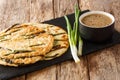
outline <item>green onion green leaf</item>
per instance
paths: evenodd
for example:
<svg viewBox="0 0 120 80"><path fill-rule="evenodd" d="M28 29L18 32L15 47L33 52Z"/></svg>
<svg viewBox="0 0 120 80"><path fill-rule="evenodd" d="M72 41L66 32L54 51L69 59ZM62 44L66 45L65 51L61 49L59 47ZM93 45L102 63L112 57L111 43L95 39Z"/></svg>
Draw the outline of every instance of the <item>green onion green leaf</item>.
<svg viewBox="0 0 120 80"><path fill-rule="evenodd" d="M75 21L73 27L74 28L72 28L69 20L67 16L64 16L65 20L66 20L67 28L68 35L70 46L71 51L73 58L76 63L80 61L79 57L78 56L78 55L82 55L82 50L83 42L80 36L79 29L78 30L79 26L79 19L80 11L78 7L79 6L75 6ZM77 41L78 43L78 48L77 45Z"/></svg>

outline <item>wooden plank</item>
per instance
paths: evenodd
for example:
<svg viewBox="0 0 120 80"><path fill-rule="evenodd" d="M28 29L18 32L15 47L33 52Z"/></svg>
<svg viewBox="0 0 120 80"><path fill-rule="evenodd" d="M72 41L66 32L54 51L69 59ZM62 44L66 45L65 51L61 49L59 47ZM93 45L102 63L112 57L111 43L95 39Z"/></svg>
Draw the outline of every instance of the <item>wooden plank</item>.
<svg viewBox="0 0 120 80"><path fill-rule="evenodd" d="M57 80L90 80L88 79L87 68L87 63L85 57L83 57L82 59L81 57L81 62L77 64L76 65L72 59L72 61L68 61L61 64L57 65L57 72L56 76ZM55 17L59 17L64 15L69 14L74 12L74 7L76 3L77 5L77 0L54 0L54 7Z"/></svg>
<svg viewBox="0 0 120 80"><path fill-rule="evenodd" d="M87 56L88 61L88 65L89 71L90 80L120 80L120 64L119 66L120 62L120 53L119 55L120 51L117 49L120 49L120 45L116 45L118 46L114 46L110 48L109 48L99 51ZM120 5L120 1L118 0L108 0L110 1L105 0L99 1L101 0L90 0L92 1L86 0L80 0L80 6L82 10L88 9L93 10L100 10L104 11L109 12L115 16L116 22L115 27L119 32L120 30L119 26L120 24L120 18L117 16L120 16L120 9L119 11Z"/></svg>
<svg viewBox="0 0 120 80"><path fill-rule="evenodd" d="M116 61L117 69L118 74L117 75L117 79L115 80L120 80L120 44L117 45L113 48L117 50L114 52L114 53Z"/></svg>
<svg viewBox="0 0 120 80"><path fill-rule="evenodd" d="M30 22L40 22L54 18L53 7L53 1L51 0L31 0L30 3ZM53 66L42 70L41 70L34 72L33 72L29 74L27 74L26 79L27 80L56 80L56 65Z"/></svg>
<svg viewBox="0 0 120 80"><path fill-rule="evenodd" d="M0 28L3 29L7 27L9 27L14 24L17 23L28 22L29 18L29 4L27 4L27 0L16 0L18 1L14 0L9 1L7 0L1 0L0 3L1 5L0 10L1 8L0 12L1 10L0 15L1 19L0 17L0 24L1 22Z"/></svg>
<svg viewBox="0 0 120 80"><path fill-rule="evenodd" d="M53 0L29 0L31 1L30 4L30 9L31 7L30 12L30 22L42 22L47 20L52 19L54 18L53 7Z"/></svg>
<svg viewBox="0 0 120 80"><path fill-rule="evenodd" d="M76 64L72 59L72 61L68 61L60 64L60 65L57 66L57 75L56 73L57 77L57 80L89 80L88 74L87 73L88 71L87 66L87 62L85 57L81 57L80 60L81 58L81 62Z"/></svg>
<svg viewBox="0 0 120 80"><path fill-rule="evenodd" d="M114 14L116 22L115 21L115 26L116 30L120 32L120 26L119 28L120 22L120 16L119 18L120 14L120 9L119 11L120 7L120 1L118 0L113 0L113 2L111 4L111 13Z"/></svg>
<svg viewBox="0 0 120 80"><path fill-rule="evenodd" d="M120 32L120 26L119 28L120 24L120 16L119 18L120 14L120 9L119 11L120 7L120 1L118 0L113 0L113 3L112 1L111 7L112 11L110 11L114 14L116 22L115 23L115 29ZM115 46L114 49L114 54L116 62L117 68L117 73L118 71L117 78L116 80L120 80L120 44L119 44Z"/></svg>
<svg viewBox="0 0 120 80"><path fill-rule="evenodd" d="M42 70L37 71L27 74L26 79L27 80L56 80L56 66L55 65L50 67L49 67Z"/></svg>
<svg viewBox="0 0 120 80"><path fill-rule="evenodd" d="M77 0L54 0L54 11L55 17L60 17L65 15L66 14L70 14L74 12L74 7L76 3L77 5Z"/></svg>
<svg viewBox="0 0 120 80"><path fill-rule="evenodd" d="M104 0L100 1L102 0L90 0L92 1L88 0L79 0L80 3L79 3L82 10L88 9L93 10L102 10L103 12L103 10L107 12L110 12L111 10L111 3L115 0L108 0L110 1Z"/></svg>
<svg viewBox="0 0 120 80"><path fill-rule="evenodd" d="M6 28L11 26L12 25L16 23L28 22L29 21L29 17L28 14L29 16L28 10L29 12L29 4L27 4L27 0L10 0L12 1L6 0L0 0L0 30L2 30ZM20 77L12 79L10 80L25 80L25 75Z"/></svg>
<svg viewBox="0 0 120 80"><path fill-rule="evenodd" d="M28 15L27 12L28 11L27 7L25 3L27 2L27 0L23 1L25 0L20 0L16 1L12 0L9 2L6 0L1 0L0 3L0 12L1 10L0 15L0 30L5 29L3 28L9 27L14 24L17 23L19 23L24 22L28 20L27 18L29 18L25 15ZM18 16L21 14L23 16ZM24 6L21 6L22 5Z"/></svg>
<svg viewBox="0 0 120 80"><path fill-rule="evenodd" d="M113 51L115 51L114 47L111 48L102 50L92 54L87 57L88 59L88 63L90 78L90 80L119 80L117 79L118 77L117 66L116 61L114 56L115 52Z"/></svg>
<svg viewBox="0 0 120 80"><path fill-rule="evenodd" d="M4 20L4 16L3 16L5 12L6 5L6 1L5 0L1 0L0 3L0 12L1 10L0 15L0 22L1 26L0 24L0 30L4 29L5 27Z"/></svg>

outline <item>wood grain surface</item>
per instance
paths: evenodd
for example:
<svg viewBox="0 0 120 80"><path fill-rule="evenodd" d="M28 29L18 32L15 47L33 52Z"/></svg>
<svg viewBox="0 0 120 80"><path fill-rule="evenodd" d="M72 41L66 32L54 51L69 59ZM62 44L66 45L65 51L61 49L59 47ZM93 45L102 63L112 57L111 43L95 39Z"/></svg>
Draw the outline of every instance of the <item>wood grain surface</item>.
<svg viewBox="0 0 120 80"><path fill-rule="evenodd" d="M31 22L41 22L55 18L68 14L73 13L74 11L74 5L78 3L81 9L82 10L88 9L93 10L100 10L108 12L114 15L115 17L116 22L115 23L115 29L119 31L120 33L120 0L0 0L0 30L2 30L16 23ZM74 61L67 61L57 65L54 65L50 67L24 75L10 80L120 80L120 46L119 44L115 45L115 46L101 50L89 55L82 57L81 58L81 62L77 64L74 63Z"/></svg>

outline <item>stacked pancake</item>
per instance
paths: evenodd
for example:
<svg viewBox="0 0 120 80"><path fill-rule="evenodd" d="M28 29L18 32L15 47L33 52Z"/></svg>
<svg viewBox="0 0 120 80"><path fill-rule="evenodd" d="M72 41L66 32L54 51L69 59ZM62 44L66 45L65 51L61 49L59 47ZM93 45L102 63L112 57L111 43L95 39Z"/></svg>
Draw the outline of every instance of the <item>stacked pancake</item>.
<svg viewBox="0 0 120 80"><path fill-rule="evenodd" d="M60 56L67 51L68 47L69 47L68 38L66 31L61 28L60 27L48 24L29 23L28 23L23 24L15 25L10 28L0 32L0 64L3 65L9 66L13 66L17 67L18 66L22 66L35 63L42 60L48 60L53 59Z"/></svg>

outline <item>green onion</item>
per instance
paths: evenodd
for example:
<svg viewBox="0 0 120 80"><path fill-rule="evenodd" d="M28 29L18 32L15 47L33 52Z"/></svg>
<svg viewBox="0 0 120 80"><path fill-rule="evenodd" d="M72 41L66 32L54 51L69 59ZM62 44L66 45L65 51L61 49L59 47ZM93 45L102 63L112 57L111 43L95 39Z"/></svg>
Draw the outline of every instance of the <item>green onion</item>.
<svg viewBox="0 0 120 80"><path fill-rule="evenodd" d="M82 55L82 47L83 43L81 38L79 34L80 34L79 31L78 27L79 29L79 17L80 11L77 5L75 8L75 18L74 27L72 28L68 18L66 17L68 16L64 16L65 20L66 20L67 28L68 35L70 46L71 51L73 58L76 63L80 61L79 57L78 56L78 55ZM77 45L77 41L78 43L78 48Z"/></svg>
<svg viewBox="0 0 120 80"><path fill-rule="evenodd" d="M82 55L82 50L83 42L80 36L79 35L79 39L78 50L78 55Z"/></svg>

